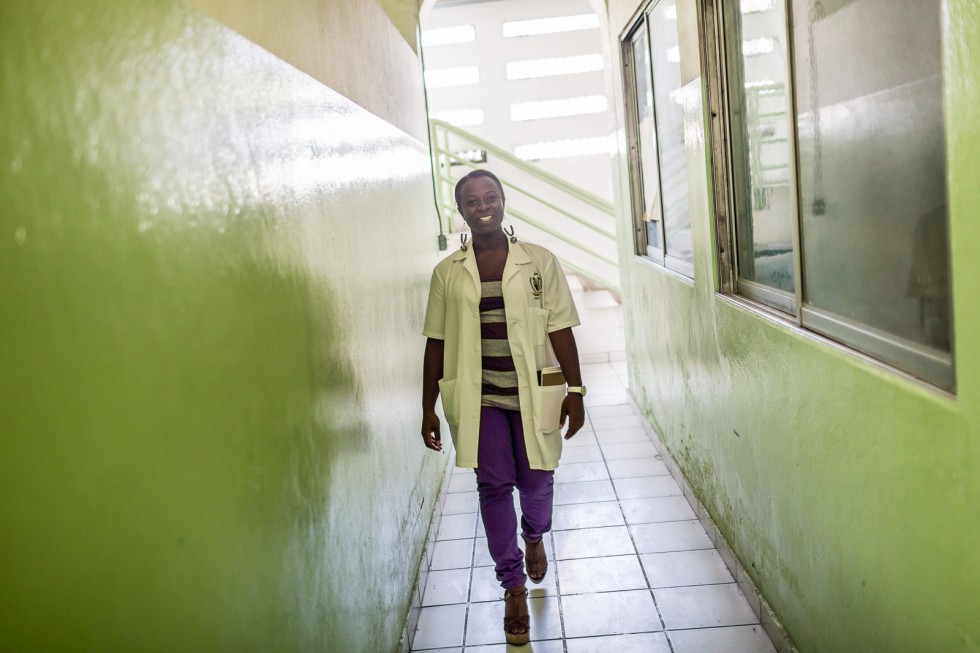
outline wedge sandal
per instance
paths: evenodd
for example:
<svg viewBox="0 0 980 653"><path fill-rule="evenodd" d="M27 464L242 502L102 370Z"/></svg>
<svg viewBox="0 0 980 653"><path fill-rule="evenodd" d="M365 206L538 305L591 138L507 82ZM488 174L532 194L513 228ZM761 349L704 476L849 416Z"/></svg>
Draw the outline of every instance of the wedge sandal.
<svg viewBox="0 0 980 653"><path fill-rule="evenodd" d="M540 538L535 542L525 540L526 546L525 561L527 576L533 583L537 584L541 583L547 574L548 564L546 550L543 542L543 538Z"/></svg>
<svg viewBox="0 0 980 653"><path fill-rule="evenodd" d="M520 646L527 644L530 638L530 622L527 601L528 589L524 586L517 586L505 590L505 600L504 629L507 643L512 645Z"/></svg>

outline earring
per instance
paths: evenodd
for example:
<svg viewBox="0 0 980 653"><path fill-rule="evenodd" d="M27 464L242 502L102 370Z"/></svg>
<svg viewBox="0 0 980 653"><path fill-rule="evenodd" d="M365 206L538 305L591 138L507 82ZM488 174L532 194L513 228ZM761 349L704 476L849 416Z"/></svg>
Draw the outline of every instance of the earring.
<svg viewBox="0 0 980 653"><path fill-rule="evenodd" d="M515 230L513 226L510 226L509 229L505 228L503 230L509 237L510 243L516 243L518 239L514 236Z"/></svg>
<svg viewBox="0 0 980 653"><path fill-rule="evenodd" d="M468 248L467 242L468 240L468 236L465 232L460 234L461 247L460 249L465 252Z"/></svg>

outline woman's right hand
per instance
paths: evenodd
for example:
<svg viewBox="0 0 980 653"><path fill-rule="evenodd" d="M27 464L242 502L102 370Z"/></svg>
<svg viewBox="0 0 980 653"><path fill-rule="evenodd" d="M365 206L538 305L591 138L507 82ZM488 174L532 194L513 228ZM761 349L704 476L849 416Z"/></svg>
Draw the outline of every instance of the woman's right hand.
<svg viewBox="0 0 980 653"><path fill-rule="evenodd" d="M422 425L421 434L426 447L435 451L442 451L440 431L440 420L435 411L424 411L422 421Z"/></svg>

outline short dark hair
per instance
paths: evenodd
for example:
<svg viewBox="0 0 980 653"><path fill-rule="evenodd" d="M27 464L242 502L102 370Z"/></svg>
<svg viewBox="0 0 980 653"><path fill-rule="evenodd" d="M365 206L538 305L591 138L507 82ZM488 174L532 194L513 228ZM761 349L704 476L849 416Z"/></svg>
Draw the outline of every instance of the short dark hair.
<svg viewBox="0 0 980 653"><path fill-rule="evenodd" d="M505 196L502 184L495 174L485 169L475 169L460 179L455 186L454 195L457 206L459 206L461 201L461 192L463 185L472 179L478 177L487 177L494 181L500 191L502 200Z"/></svg>

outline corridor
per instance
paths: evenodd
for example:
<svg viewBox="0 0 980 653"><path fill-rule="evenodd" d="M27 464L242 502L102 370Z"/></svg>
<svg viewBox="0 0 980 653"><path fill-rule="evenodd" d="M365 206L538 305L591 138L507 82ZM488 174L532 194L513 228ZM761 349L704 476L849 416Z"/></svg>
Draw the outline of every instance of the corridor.
<svg viewBox="0 0 980 653"><path fill-rule="evenodd" d="M529 584L532 643L516 650L538 653L652 652L657 653L750 653L775 651L752 608L657 451L627 397L626 361L584 364L587 417L585 428L565 445L561 467L557 470L553 532L546 537L550 569L542 585ZM420 577L417 591L422 605L410 651L449 653L498 653L509 649L504 642L502 591L496 581L478 513L478 500L473 471L449 466L426 553L431 569Z"/></svg>

